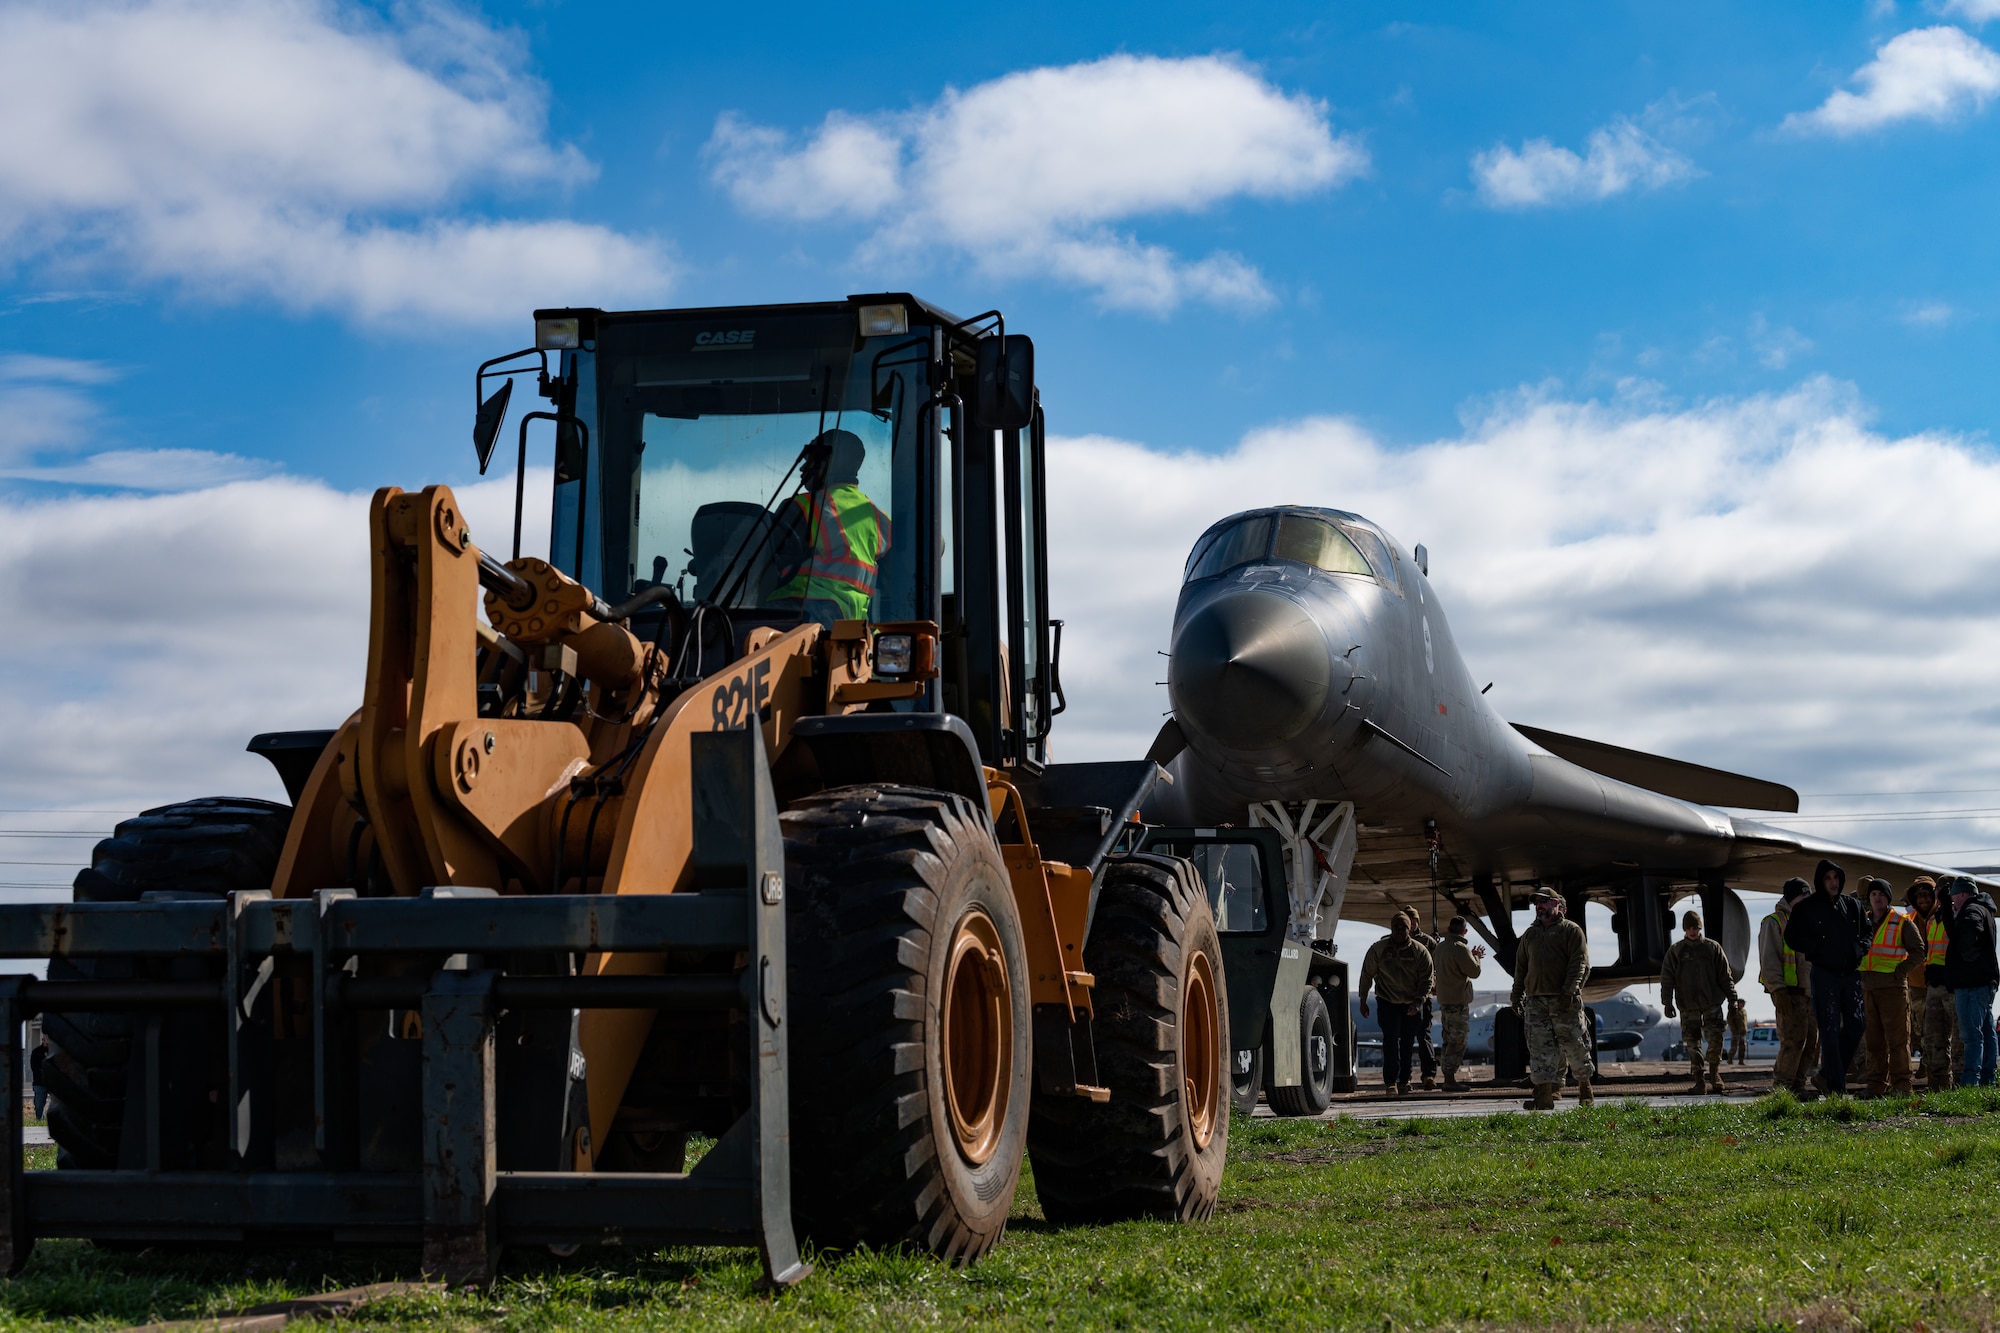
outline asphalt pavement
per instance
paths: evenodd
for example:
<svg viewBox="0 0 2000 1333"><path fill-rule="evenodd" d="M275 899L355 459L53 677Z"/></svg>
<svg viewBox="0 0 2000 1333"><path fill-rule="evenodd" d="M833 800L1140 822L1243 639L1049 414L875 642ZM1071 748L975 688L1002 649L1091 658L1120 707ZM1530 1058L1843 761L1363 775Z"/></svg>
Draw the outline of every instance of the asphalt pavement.
<svg viewBox="0 0 2000 1333"><path fill-rule="evenodd" d="M1335 1119L1343 1115L1361 1119L1453 1118L1482 1116L1510 1112L1526 1113L1521 1104L1531 1090L1515 1083L1494 1083L1488 1067L1475 1067L1465 1072L1473 1079L1466 1091L1451 1094L1414 1088L1410 1097L1386 1096L1379 1082L1369 1082L1371 1074L1379 1080L1379 1068L1359 1071L1363 1083L1354 1093L1335 1095L1323 1119ZM1655 1107L1743 1101L1771 1091L1771 1065L1732 1066L1722 1071L1728 1094L1692 1096L1686 1090L1692 1082L1685 1064L1632 1063L1607 1066L1607 1072L1592 1084L1600 1103L1633 1099ZM1576 1107L1574 1086L1563 1088L1557 1100L1557 1110ZM1263 1117L1273 1114L1261 1101L1254 1114Z"/></svg>

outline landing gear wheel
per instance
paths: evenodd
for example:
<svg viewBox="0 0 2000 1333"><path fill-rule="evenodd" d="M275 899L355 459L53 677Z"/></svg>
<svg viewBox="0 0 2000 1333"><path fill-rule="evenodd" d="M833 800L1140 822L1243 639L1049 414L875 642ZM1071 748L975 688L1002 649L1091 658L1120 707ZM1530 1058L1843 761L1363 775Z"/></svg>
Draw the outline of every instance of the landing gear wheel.
<svg viewBox="0 0 2000 1333"><path fill-rule="evenodd" d="M1246 1114L1254 1112L1264 1079L1265 1064L1263 1047L1258 1047L1234 1051L1231 1055L1231 1076L1230 1103L1233 1108Z"/></svg>
<svg viewBox="0 0 2000 1333"><path fill-rule="evenodd" d="M956 795L915 788L866 786L837 789L797 802L781 816L786 840L793 1210L801 1232L823 1247L915 1245L959 1262L975 1261L1001 1237L1018 1181L1027 1129L1032 1055L1027 963L1011 884L980 809Z"/></svg>
<svg viewBox="0 0 2000 1333"><path fill-rule="evenodd" d="M1299 1008L1302 1084L1292 1087L1273 1087L1267 1091L1267 1099L1275 1115L1283 1117L1318 1116L1325 1112L1330 1103L1334 1041L1331 1015L1319 990L1309 985L1304 989Z"/></svg>
<svg viewBox="0 0 2000 1333"><path fill-rule="evenodd" d="M1095 977L1093 1035L1100 1082L1112 1093L1107 1103L1037 1092L1028 1140L1044 1216L1058 1223L1093 1223L1140 1217L1200 1220L1215 1208L1227 1149L1232 1074L1226 1045L1229 1026L1219 938L1200 878L1179 858L1137 853L1108 861L1102 873L1094 923L1085 947L1085 965Z"/></svg>
<svg viewBox="0 0 2000 1333"><path fill-rule="evenodd" d="M94 849L91 867L78 873L73 886L77 902L137 902L144 893L173 892L192 897L222 897L235 890L269 889L292 812L290 807L250 798L207 798L156 808L124 821ZM113 1169L119 1165L129 1070L133 1063L134 1016L130 1013L50 1012L43 1019L52 1053L43 1070L50 1097L47 1118L60 1169ZM227 1098L209 1099L227 1073L219 1026L204 1015L170 1014L163 1019L162 1147L168 1168L223 1164L199 1159L218 1150L220 1126L214 1108ZM126 980L137 975L132 958L54 958L48 963L51 980ZM213 970L198 959L172 963L174 976L207 977Z"/></svg>

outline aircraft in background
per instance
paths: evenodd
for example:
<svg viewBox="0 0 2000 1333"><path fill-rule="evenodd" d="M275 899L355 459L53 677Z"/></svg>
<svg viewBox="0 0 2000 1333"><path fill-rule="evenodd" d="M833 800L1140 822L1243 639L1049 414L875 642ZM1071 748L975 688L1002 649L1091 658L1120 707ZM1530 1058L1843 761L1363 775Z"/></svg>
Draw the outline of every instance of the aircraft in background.
<svg viewBox="0 0 2000 1333"><path fill-rule="evenodd" d="M1579 923L1590 901L1609 907L1619 957L1593 969L1585 998L1609 997L1629 983L1656 980L1667 945L1679 934L1672 903L1698 894L1710 929L1742 976L1754 929L1737 888L1775 893L1788 876L1809 876L1822 856L1842 863L1851 885L1871 873L1902 883L1945 868L1832 842L1721 809L1797 812L1797 792L1780 784L1502 720L1466 668L1429 578L1423 546L1409 559L1381 528L1352 512L1285 505L1234 514L1205 531L1190 555L1173 623L1168 682L1172 713L1150 752L1174 777L1147 805L1147 817L1174 825L1286 821L1290 810L1306 811L1287 832L1290 860L1318 860L1324 894L1294 893L1301 928L1324 940L1340 918L1385 925L1396 910L1442 903L1469 917L1510 974L1517 940L1512 916L1535 885L1556 887ZM1307 830L1319 809L1348 811L1336 834Z"/></svg>

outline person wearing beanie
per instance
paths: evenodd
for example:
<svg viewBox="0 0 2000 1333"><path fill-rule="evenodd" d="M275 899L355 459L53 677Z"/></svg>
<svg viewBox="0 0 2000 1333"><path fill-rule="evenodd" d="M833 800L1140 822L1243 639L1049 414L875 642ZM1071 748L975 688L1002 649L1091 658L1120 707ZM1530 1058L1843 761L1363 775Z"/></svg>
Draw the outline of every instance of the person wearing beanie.
<svg viewBox="0 0 2000 1333"><path fill-rule="evenodd" d="M1823 858L1815 870L1812 893L1795 902L1784 930L1784 942L1811 963L1809 989L1820 1041L1820 1068L1827 1091L1845 1093L1847 1070L1861 1047L1866 1018L1858 969L1869 948L1871 932L1867 911L1859 901L1844 892L1846 875L1839 865Z"/></svg>
<svg viewBox="0 0 2000 1333"><path fill-rule="evenodd" d="M1773 1072L1773 1089L1787 1089L1802 1098L1809 1098L1807 1080L1817 1078L1819 1032L1813 1018L1809 989L1809 963L1784 940L1784 931L1794 906L1813 892L1804 878L1793 877L1784 882L1778 903L1762 921L1759 932L1759 982L1773 1001L1780 1047Z"/></svg>
<svg viewBox="0 0 2000 1333"><path fill-rule="evenodd" d="M1407 1096L1410 1091L1410 1062L1423 1002L1435 985L1435 970L1431 953L1411 936L1411 920L1400 912L1390 919L1388 935L1372 943L1364 957L1358 988L1360 1016L1370 1015L1368 999L1372 988L1377 994L1384 1055L1383 1076L1385 1087L1392 1095Z"/></svg>
<svg viewBox="0 0 2000 1333"><path fill-rule="evenodd" d="M1423 1001L1419 1017L1416 1053L1421 1069L1421 1087L1425 1090L1435 1090L1438 1086L1439 1056L1432 1034L1435 1017L1433 997L1428 995ZM1408 921L1411 938L1424 946L1436 962L1441 946L1438 938L1422 930L1420 917L1415 908L1407 907L1401 910Z"/></svg>
<svg viewBox="0 0 2000 1333"><path fill-rule="evenodd" d="M1700 914L1690 909L1682 918L1684 937L1669 947L1661 966L1660 996L1663 1015L1669 1018L1676 1016L1676 999L1685 1014L1682 1024L1683 1041L1690 1059L1693 1082L1690 1093L1697 1096L1709 1090L1719 1094L1725 1091L1719 1068L1722 1059L1725 1024L1723 1006L1738 1000L1731 967L1720 944L1704 936ZM1707 1063L1705 1083L1699 1043L1705 1039Z"/></svg>
<svg viewBox="0 0 2000 1333"><path fill-rule="evenodd" d="M1866 877L1860 886L1868 907L1871 934L1868 952L1859 967L1864 999L1865 1027L1864 1033L1866 1098L1873 1099L1889 1092L1906 1097L1912 1094L1909 975L1926 964L1928 949L1923 933L1908 914L1894 907L1890 882L1876 877Z"/></svg>
<svg viewBox="0 0 2000 1333"><path fill-rule="evenodd" d="M1725 1054L1725 1062L1741 1066L1747 1063L1748 1026L1747 1007L1742 998L1730 1001L1727 1009L1726 1020L1730 1044Z"/></svg>
<svg viewBox="0 0 2000 1333"><path fill-rule="evenodd" d="M1952 991L1965 1051L1959 1082L1966 1086L1991 1086L1995 1080L1996 1055L2000 1055L2000 1040L1996 1040L1993 1013L1996 987L2000 987L2000 958L1995 945L1995 903L1982 886L1969 877L1955 877L1940 885L1939 908L1948 940L1944 982Z"/></svg>
<svg viewBox="0 0 2000 1333"><path fill-rule="evenodd" d="M1530 895L1536 919L1518 939L1511 997L1512 1006L1520 1019L1529 1054L1533 1096L1523 1103L1525 1109L1553 1110L1566 1065L1577 1076L1579 1104L1587 1106L1595 1103L1590 1080L1595 1074L1590 1045L1581 1028L1581 990L1589 972L1588 948L1583 928L1565 917L1566 903L1559 893L1542 886Z"/></svg>
<svg viewBox="0 0 2000 1333"><path fill-rule="evenodd" d="M1911 1006L1913 1035L1921 1056L1921 1070L1927 1091L1949 1090L1956 1082L1956 1072L1963 1060L1963 1042L1958 1029L1955 1001L1945 981L1948 941L1937 905L1939 897L1934 879L1920 875L1905 894L1904 901L1927 940L1926 965L1911 972Z"/></svg>
<svg viewBox="0 0 2000 1333"><path fill-rule="evenodd" d="M1481 975L1485 947L1468 944L1469 920L1456 914L1448 923L1446 935L1436 955L1436 993L1442 1020L1443 1047L1441 1057L1444 1091L1449 1092L1463 1091L1467 1086L1457 1080L1457 1071L1461 1066L1469 1032L1469 1013L1474 995L1473 981Z"/></svg>

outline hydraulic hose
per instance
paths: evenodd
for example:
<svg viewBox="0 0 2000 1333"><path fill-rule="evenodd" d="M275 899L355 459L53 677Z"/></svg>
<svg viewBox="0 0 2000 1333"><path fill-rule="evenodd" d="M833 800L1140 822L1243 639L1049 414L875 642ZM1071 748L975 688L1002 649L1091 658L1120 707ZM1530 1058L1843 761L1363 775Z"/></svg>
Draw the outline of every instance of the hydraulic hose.
<svg viewBox="0 0 2000 1333"><path fill-rule="evenodd" d="M534 586L482 549L479 554L481 585L515 610L524 610L535 604L538 594ZM648 606L657 603L667 603L671 613L681 611L675 591L670 585L656 584L642 590L617 606L609 605L593 591L589 612L597 620L609 623L624 621Z"/></svg>

